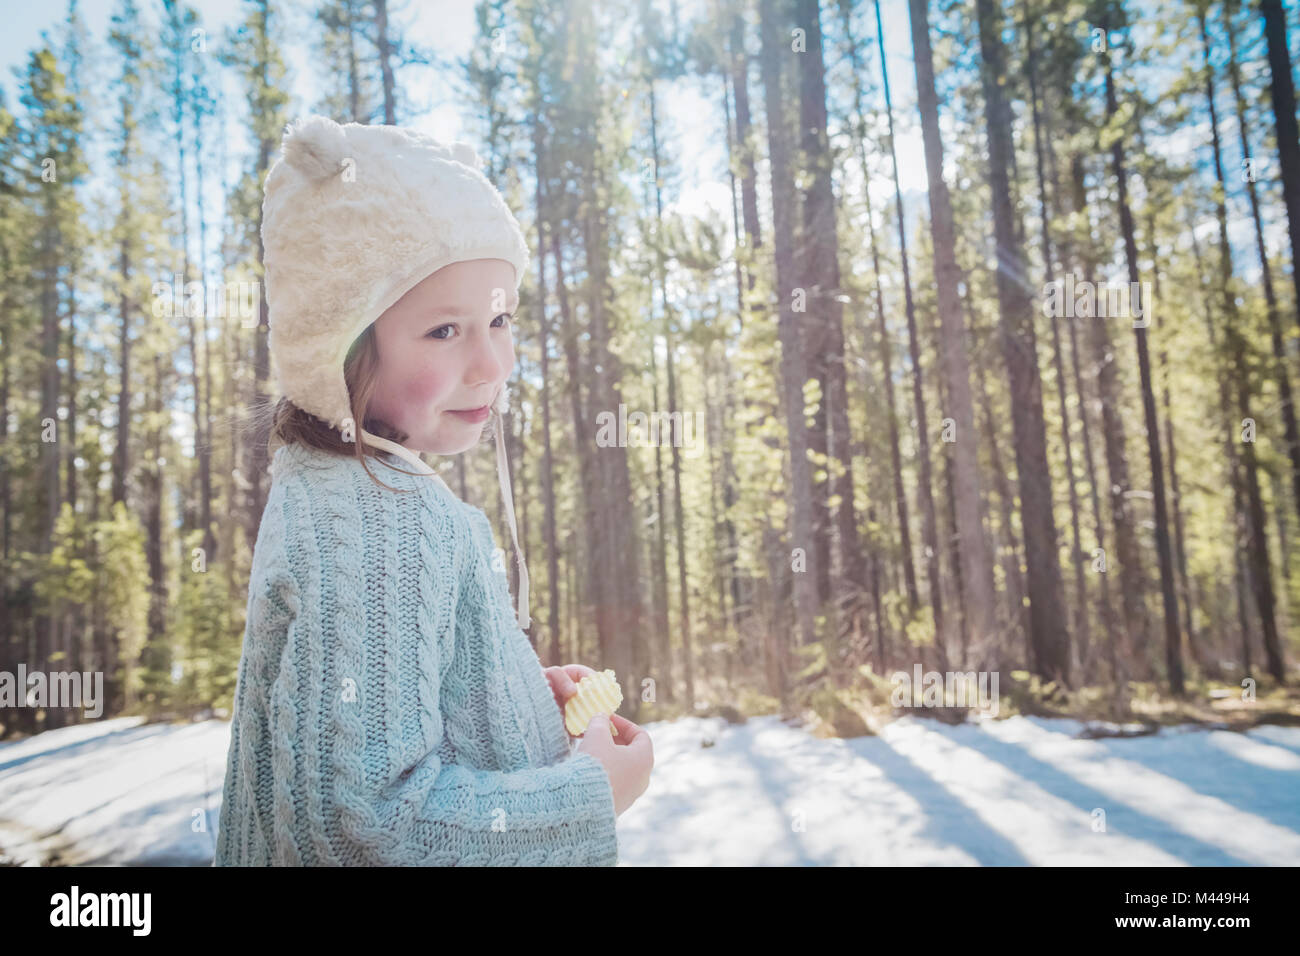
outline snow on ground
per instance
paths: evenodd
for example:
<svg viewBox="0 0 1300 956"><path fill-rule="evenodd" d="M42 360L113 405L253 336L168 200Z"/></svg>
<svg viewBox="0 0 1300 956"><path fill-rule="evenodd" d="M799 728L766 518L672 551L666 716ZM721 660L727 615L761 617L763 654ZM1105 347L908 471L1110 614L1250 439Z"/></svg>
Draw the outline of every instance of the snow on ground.
<svg viewBox="0 0 1300 956"><path fill-rule="evenodd" d="M1076 739L1077 721L1018 717L952 726L908 715L884 727L879 737L823 740L769 715L735 726L715 717L646 724L655 744L655 769L647 792L618 821L620 865L1300 865L1300 728L1265 726L1241 733L1181 727L1135 738ZM139 718L120 718L51 731L0 747L0 852L26 863L54 851L73 864L208 865L212 858L229 738L229 722L213 720L185 725L144 725Z"/></svg>

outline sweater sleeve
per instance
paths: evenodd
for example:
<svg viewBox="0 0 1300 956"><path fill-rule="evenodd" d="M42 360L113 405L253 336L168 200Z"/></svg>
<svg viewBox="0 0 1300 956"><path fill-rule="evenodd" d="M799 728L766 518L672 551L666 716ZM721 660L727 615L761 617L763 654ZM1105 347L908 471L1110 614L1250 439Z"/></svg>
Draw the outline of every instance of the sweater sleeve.
<svg viewBox="0 0 1300 956"><path fill-rule="evenodd" d="M453 525L427 526L379 540L356 529L376 519L363 512L359 521L316 514L304 542L304 551L292 561L293 573L281 577L293 592L281 596L290 614L279 671L269 694L268 727L274 771L274 861L280 863L354 865L616 865L616 817L609 777L595 757L580 752L550 765L512 771L482 770L456 760L446 730L444 708L453 702L469 706L448 688L459 689L448 658L456 640L455 583L459 576L461 542ZM492 733L510 733L491 720ZM319 506L302 500L304 512Z"/></svg>

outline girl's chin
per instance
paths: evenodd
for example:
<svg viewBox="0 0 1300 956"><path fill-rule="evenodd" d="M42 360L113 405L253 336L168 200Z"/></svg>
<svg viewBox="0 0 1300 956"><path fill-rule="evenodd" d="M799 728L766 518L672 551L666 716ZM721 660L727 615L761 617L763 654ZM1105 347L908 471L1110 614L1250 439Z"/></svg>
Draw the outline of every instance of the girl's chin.
<svg viewBox="0 0 1300 956"><path fill-rule="evenodd" d="M417 444L413 441L410 447L430 454L441 455L455 455L469 450L477 446L483 439L484 429L482 425L459 423L454 429L442 428L437 435L429 436L426 441Z"/></svg>

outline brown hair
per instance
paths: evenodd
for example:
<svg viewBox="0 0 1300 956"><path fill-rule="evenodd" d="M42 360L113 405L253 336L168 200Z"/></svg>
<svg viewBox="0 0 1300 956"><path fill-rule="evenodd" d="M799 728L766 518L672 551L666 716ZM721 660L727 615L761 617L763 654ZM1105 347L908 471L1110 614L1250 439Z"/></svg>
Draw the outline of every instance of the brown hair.
<svg viewBox="0 0 1300 956"><path fill-rule="evenodd" d="M254 406L247 428L259 435L268 429L268 459L280 446L296 443L338 455L358 458L367 473L377 484L394 491L412 490L393 488L377 478L366 462L367 456L376 456L381 450L365 441L359 428L354 430L355 441L345 441L339 431L323 420L305 411L286 397L281 396L274 404L264 403ZM378 382L379 355L372 323L352 343L344 363L344 376L349 396L353 421L362 423L364 429L377 436L403 444L410 436L381 419L367 415L370 402ZM395 470L410 476L418 473L388 465Z"/></svg>
<svg viewBox="0 0 1300 956"><path fill-rule="evenodd" d="M295 443L337 455L357 458L373 481L392 491L411 491L392 487L376 477L367 464L366 458L386 451L366 442L358 429L354 429L355 441L344 441L340 432L321 419L305 411L285 396L273 402L263 401L251 403L248 419L234 427L243 436L266 434L268 460L283 445ZM404 444L409 440L409 434L368 413L370 402L378 383L379 353L373 322L352 342L344 362L344 375L354 422L361 422L364 429L377 437ZM479 440L490 444L493 428L485 428ZM404 470L384 461L386 466L402 474L415 475L420 473ZM489 421L494 421L498 414L495 406L491 409Z"/></svg>

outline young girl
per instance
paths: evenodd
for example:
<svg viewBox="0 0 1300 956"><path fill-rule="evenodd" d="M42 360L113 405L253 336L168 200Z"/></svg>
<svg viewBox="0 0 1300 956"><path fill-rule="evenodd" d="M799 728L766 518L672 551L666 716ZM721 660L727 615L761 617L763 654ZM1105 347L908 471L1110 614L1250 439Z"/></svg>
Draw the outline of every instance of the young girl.
<svg viewBox="0 0 1300 956"><path fill-rule="evenodd" d="M316 115L289 129L265 185L262 231L272 359L281 393L272 428L272 480L253 554L244 642L239 668L214 865L614 865L617 861L616 818L646 789L654 758L648 733L617 715L595 717L572 755L560 708L590 667L542 668L526 636L528 578L520 550L519 624L515 621L488 519L480 509L464 503L414 452L454 455L477 445L490 419L495 436L499 480L513 540L517 536L500 420L515 359L510 322L529 255L517 223L465 144L449 146L395 127L336 124ZM391 485L376 477L371 463L385 465Z"/></svg>

